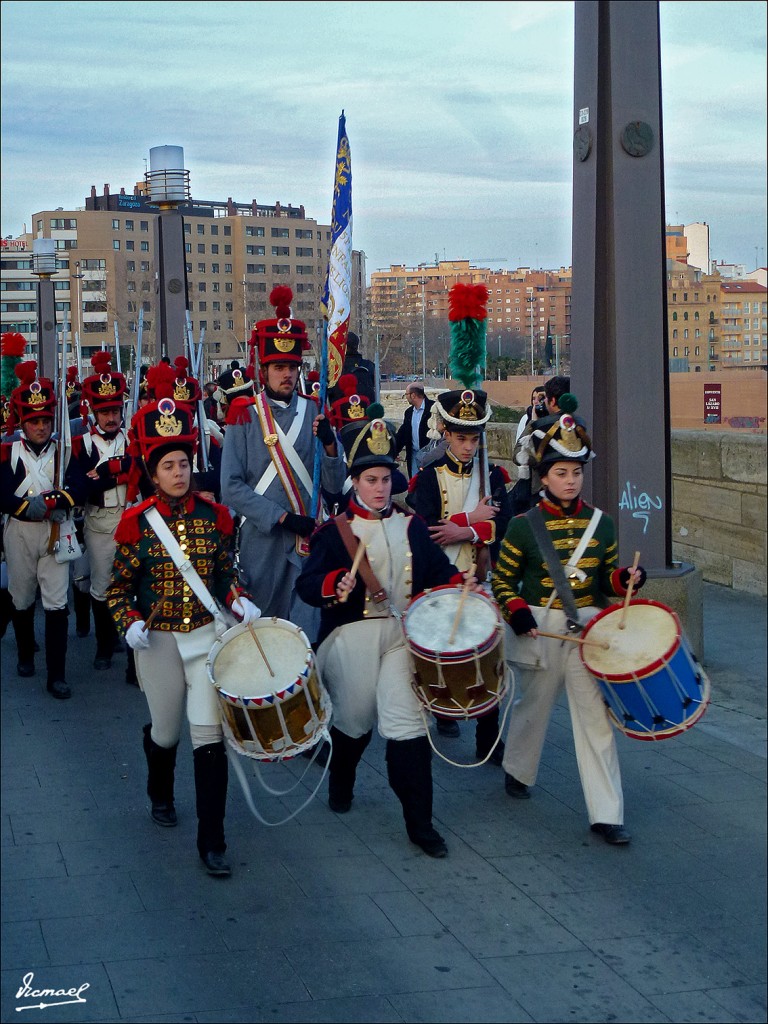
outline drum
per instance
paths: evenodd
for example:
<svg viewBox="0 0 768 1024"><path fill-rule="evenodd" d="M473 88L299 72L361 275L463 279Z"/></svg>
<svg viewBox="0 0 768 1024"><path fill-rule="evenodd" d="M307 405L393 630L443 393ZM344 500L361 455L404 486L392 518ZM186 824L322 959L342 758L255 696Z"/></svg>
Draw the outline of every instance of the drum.
<svg viewBox="0 0 768 1024"><path fill-rule="evenodd" d="M580 650L583 663L599 684L614 725L631 738L656 741L678 735L696 723L704 713L710 698L710 683L683 636L680 622L675 612L661 603L650 600L634 600L627 607L624 629L619 628L624 606L615 605L598 613L585 628L581 639L595 642L582 644Z"/></svg>
<svg viewBox="0 0 768 1024"><path fill-rule="evenodd" d="M225 733L231 746L239 753L263 761L276 761L291 758L311 748L324 737L331 710L330 700L317 671L313 652L305 634L294 624L278 618L262 618L248 625L240 623L230 628L213 643L207 662L208 675L218 694Z"/></svg>
<svg viewBox="0 0 768 1024"><path fill-rule="evenodd" d="M447 585L426 591L411 602L403 617L403 629L413 668L413 688L420 702L430 711L442 717L455 718L477 718L489 712L502 701L506 693L507 669L503 651L504 627L497 605L482 592L469 592L466 596L457 629L451 640L462 589Z"/></svg>

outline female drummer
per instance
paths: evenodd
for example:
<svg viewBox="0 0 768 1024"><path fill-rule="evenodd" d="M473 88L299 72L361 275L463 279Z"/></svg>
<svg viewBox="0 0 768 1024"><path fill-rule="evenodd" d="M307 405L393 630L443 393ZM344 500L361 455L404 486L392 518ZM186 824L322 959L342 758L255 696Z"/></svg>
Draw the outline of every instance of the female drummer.
<svg viewBox="0 0 768 1024"><path fill-rule="evenodd" d="M116 623L135 653L137 676L148 702L152 722L144 727L144 747L148 768L148 793L153 821L162 826L175 826L174 773L185 703L192 743L198 824L197 849L209 875L228 877L232 871L225 858L224 820L228 777L228 766L216 693L207 676L206 660L216 636L215 619L217 604L227 604L235 615L247 623L261 614L237 584L235 571L228 552L233 525L229 510L190 491L196 432L189 414L167 397L144 407L133 417L132 428L145 468L156 489L154 496L125 511L114 536L117 544L112 581L106 597Z"/></svg>
<svg viewBox="0 0 768 1024"><path fill-rule="evenodd" d="M430 538L425 522L391 504L392 473L396 465L395 439L383 419L361 420L343 427L340 435L354 491L346 511L323 527L312 537L310 554L296 585L300 598L322 610L318 644L318 665L332 699L334 724L331 730L333 749L329 772L329 807L339 814L351 808L357 766L372 736L372 726L378 717L379 732L386 740L386 758L389 783L402 804L408 838L431 857L445 857L447 846L432 824L431 752L420 704L411 687L411 669L400 624L401 616L411 598L427 588L451 583L462 584L465 578ZM352 575L353 556L362 542L366 554L358 572ZM467 581L474 590L475 577L467 573Z"/></svg>
<svg viewBox="0 0 768 1024"><path fill-rule="evenodd" d="M529 798L529 787L535 783L542 749L554 704L564 687L568 697L578 767L592 830L611 844L627 844L631 837L623 825L623 794L614 732L597 684L581 662L577 642L541 637L538 630L564 635L569 632L569 620L547 564L547 555L535 537L533 519L537 512L554 549L549 555L561 560L580 625L585 625L611 597L624 596L632 579L635 590L645 582L645 570L618 569L615 530L612 519L581 501L584 465L593 457L590 441L582 425L566 414L533 431L529 444L532 465L538 469L545 493L534 510L511 520L492 577L492 589L504 616L518 638L507 658L516 666L518 698L511 713L503 761L506 793L521 800ZM591 529L592 534L579 552L580 542Z"/></svg>

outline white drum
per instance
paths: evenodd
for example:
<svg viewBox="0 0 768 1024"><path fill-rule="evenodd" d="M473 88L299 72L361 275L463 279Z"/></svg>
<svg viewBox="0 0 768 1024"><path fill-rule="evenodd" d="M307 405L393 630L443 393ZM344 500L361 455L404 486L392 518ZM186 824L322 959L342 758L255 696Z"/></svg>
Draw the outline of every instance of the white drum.
<svg viewBox="0 0 768 1024"><path fill-rule="evenodd" d="M225 733L230 744L237 752L262 761L286 760L312 748L325 734L331 713L331 702L319 676L311 646L304 632L288 621L276 618L262 618L248 625L236 624L214 642L207 661L208 675L218 694Z"/></svg>
<svg viewBox="0 0 768 1024"><path fill-rule="evenodd" d="M427 591L412 601L403 618L403 628L414 671L413 687L421 703L428 709L441 717L474 718L488 713L502 701L506 692L506 666L504 658L504 627L497 605L481 591L470 592L465 597L461 616L454 632L454 625L462 596L462 588L446 585Z"/></svg>

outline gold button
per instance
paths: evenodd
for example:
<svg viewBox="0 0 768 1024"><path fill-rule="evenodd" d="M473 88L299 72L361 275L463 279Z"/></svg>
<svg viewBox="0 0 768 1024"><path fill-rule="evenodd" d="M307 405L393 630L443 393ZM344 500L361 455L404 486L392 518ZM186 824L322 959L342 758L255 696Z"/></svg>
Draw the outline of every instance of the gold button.
<svg viewBox="0 0 768 1024"><path fill-rule="evenodd" d="M178 525L178 529L180 532L184 532L185 531L185 527L184 523L179 523Z"/></svg>
<svg viewBox="0 0 768 1024"><path fill-rule="evenodd" d="M190 622L190 617L184 617L183 619L183 623L185 624L189 624Z"/></svg>
<svg viewBox="0 0 768 1024"><path fill-rule="evenodd" d="M181 545L180 543L180 548L182 551L186 551L187 549L187 545L186 543L182 543Z"/></svg>
<svg viewBox="0 0 768 1024"><path fill-rule="evenodd" d="M183 597L183 601L185 602L189 602L191 601L191 597L185 594Z"/></svg>

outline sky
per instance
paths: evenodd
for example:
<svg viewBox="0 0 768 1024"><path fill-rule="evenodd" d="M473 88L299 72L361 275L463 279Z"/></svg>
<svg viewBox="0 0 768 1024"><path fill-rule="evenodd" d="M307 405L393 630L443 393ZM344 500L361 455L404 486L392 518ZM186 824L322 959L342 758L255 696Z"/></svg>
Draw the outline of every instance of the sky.
<svg viewBox="0 0 768 1024"><path fill-rule="evenodd" d="M304 205L308 217L330 224L338 116L344 109L351 150L354 248L365 251L368 272L398 264L413 266L441 259L464 259L496 269L570 266L573 103L573 2L151 2L44 2L3 0L1 34L2 236L17 236L39 210L82 208L92 185L132 191L154 146L183 146L193 199ZM668 223L708 222L712 258L753 268L766 263L766 3L663 0L660 5L665 177Z"/></svg>

